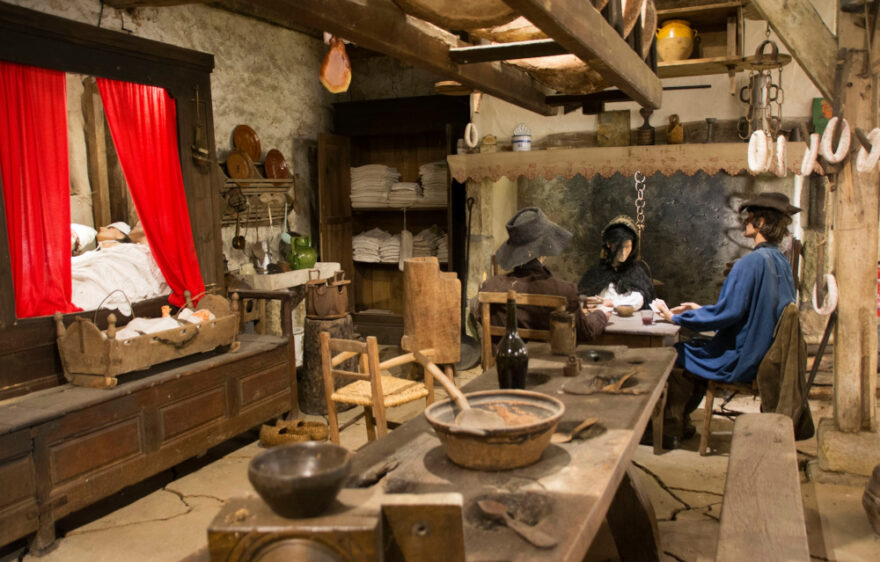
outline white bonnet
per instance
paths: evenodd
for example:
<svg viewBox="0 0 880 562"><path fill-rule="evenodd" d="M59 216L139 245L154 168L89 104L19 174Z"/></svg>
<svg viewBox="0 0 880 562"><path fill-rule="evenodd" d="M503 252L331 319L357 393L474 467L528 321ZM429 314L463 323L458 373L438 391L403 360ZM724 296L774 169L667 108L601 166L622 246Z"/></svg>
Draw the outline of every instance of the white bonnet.
<svg viewBox="0 0 880 562"><path fill-rule="evenodd" d="M127 223L120 221L114 222L106 226L109 228L114 228L118 230L128 237L131 231L131 227Z"/></svg>

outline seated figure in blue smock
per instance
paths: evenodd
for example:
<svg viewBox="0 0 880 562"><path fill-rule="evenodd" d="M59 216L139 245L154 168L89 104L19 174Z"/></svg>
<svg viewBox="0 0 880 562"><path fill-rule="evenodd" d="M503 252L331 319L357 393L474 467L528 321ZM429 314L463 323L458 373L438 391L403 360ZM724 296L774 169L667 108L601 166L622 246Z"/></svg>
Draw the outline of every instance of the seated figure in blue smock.
<svg viewBox="0 0 880 562"><path fill-rule="evenodd" d="M758 366L772 343L776 323L786 305L797 300L790 264L777 246L788 233L792 215L801 210L790 204L788 197L772 191L747 201L740 208L745 237L754 240L754 249L734 264L723 285L718 301L712 305L703 306L688 302L671 309L659 298L652 303L659 314L666 320L697 332L716 331L712 339L696 339L676 344L678 355L676 364L685 372L674 371L670 378L664 428L664 441L668 437L688 438L695 433L688 416L698 405L705 391L706 379L730 383L751 383L756 377Z"/></svg>

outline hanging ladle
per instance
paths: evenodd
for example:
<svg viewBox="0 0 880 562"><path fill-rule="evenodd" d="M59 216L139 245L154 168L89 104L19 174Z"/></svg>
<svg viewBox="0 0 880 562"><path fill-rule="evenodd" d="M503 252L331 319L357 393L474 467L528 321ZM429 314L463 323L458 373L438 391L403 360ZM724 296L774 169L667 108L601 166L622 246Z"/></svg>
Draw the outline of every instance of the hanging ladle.
<svg viewBox="0 0 880 562"><path fill-rule="evenodd" d="M232 247L240 250L244 249L245 245L245 237L241 235L240 226L240 216L237 212L236 219L236 225L235 234L232 240Z"/></svg>
<svg viewBox="0 0 880 562"><path fill-rule="evenodd" d="M455 427L470 433L485 434L485 430L503 428L507 426L502 417L496 413L481 409L471 407L465 396L445 374L438 367L419 351L414 351L413 356L441 383L460 410L454 419Z"/></svg>

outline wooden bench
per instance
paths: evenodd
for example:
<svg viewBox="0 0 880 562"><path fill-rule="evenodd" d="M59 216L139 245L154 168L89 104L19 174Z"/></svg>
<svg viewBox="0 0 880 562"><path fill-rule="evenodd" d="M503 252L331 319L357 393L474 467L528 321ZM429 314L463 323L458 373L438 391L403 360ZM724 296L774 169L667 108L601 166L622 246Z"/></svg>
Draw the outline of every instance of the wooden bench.
<svg viewBox="0 0 880 562"><path fill-rule="evenodd" d="M810 557L792 423L789 417L779 414L742 414L735 422L722 506L716 561L733 562L753 560L808 561Z"/></svg>

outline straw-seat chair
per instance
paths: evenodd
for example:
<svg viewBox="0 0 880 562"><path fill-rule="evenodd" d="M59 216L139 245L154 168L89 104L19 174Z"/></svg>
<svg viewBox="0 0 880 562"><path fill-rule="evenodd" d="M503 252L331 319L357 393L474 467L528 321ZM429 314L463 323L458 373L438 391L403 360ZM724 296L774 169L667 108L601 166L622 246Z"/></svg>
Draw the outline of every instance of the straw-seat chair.
<svg viewBox="0 0 880 562"><path fill-rule="evenodd" d="M329 420L331 441L339 445L339 431L336 407L336 402L363 406L368 439L372 441L387 434L386 409L420 399L425 397L427 406L434 401L433 377L426 371L424 383L381 374L386 369L416 361L411 352L380 363L377 339L371 335L365 342L345 339L333 338L325 330L320 335L323 379ZM336 368L350 359L357 359L358 372ZM340 376L357 380L335 390L335 381ZM431 355L433 350L423 350L424 354Z"/></svg>

